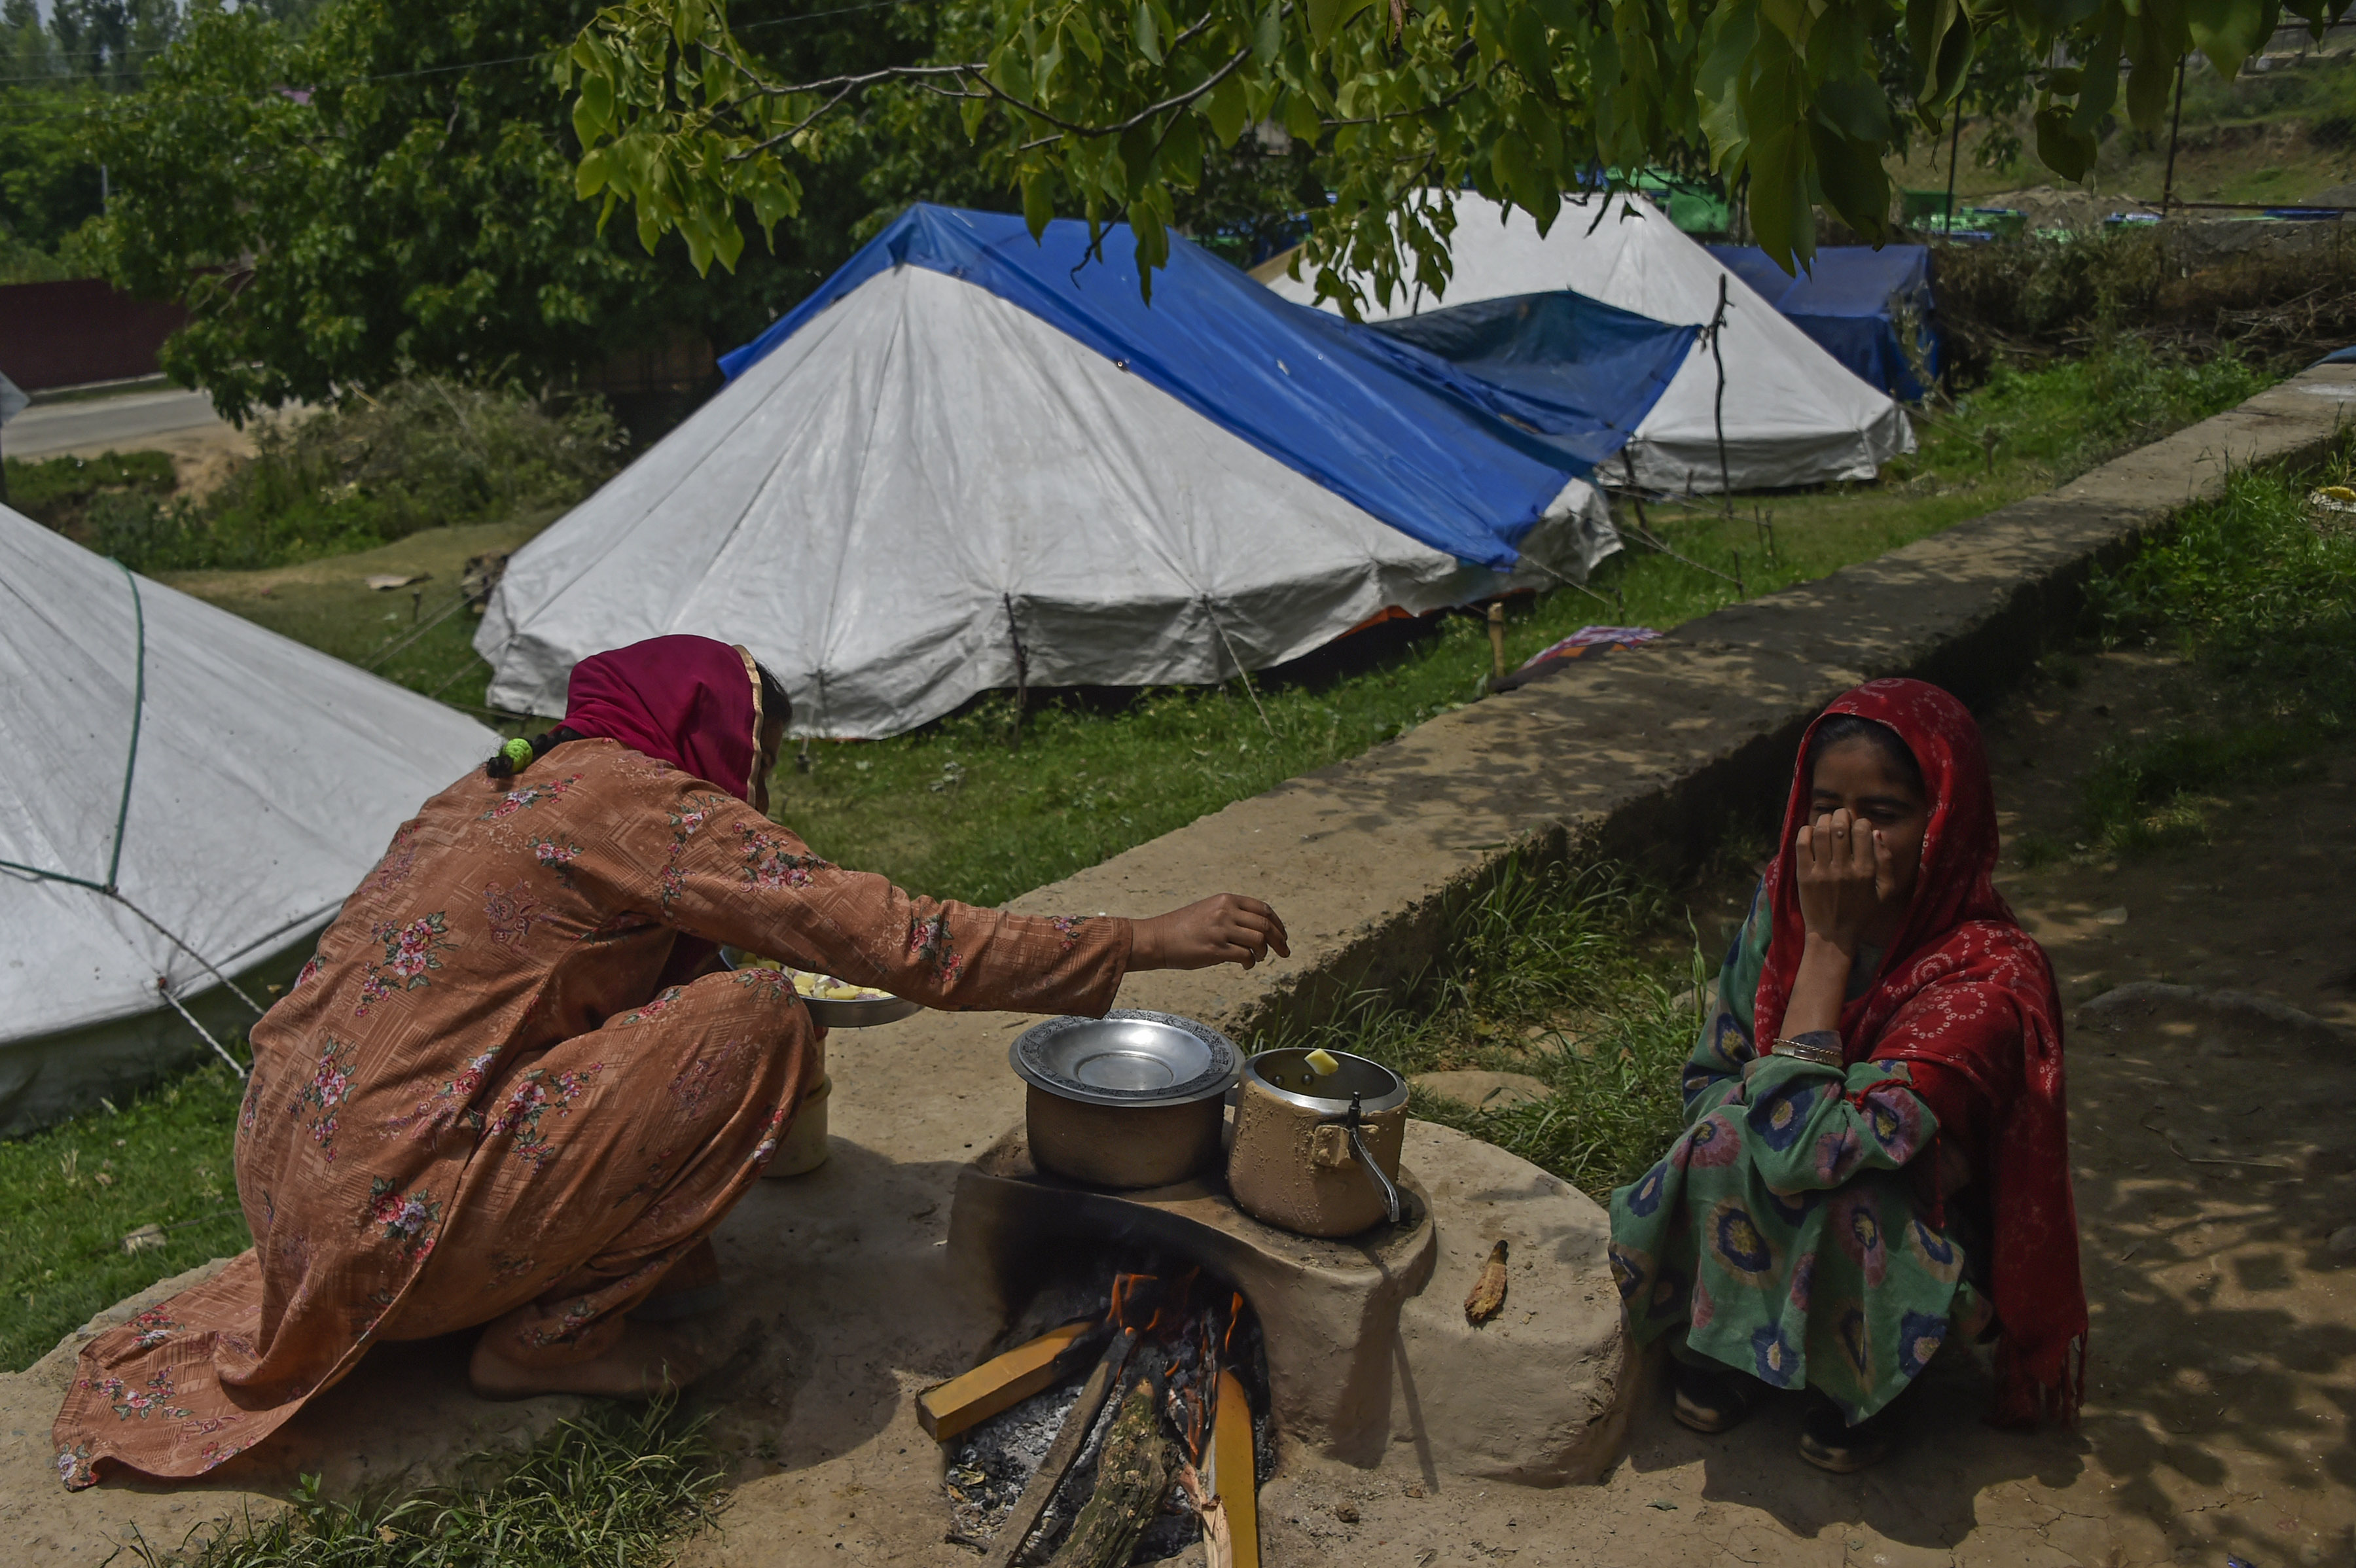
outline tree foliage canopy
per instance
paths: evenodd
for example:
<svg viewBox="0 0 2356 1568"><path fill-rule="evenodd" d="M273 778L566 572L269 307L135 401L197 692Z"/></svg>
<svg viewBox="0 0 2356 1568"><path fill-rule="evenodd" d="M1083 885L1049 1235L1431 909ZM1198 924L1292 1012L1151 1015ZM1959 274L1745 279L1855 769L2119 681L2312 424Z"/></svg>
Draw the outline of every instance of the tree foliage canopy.
<svg viewBox="0 0 2356 1568"><path fill-rule="evenodd" d="M845 113L886 83L953 102L1001 188L1018 190L1034 230L1059 212L1131 224L1140 262L1161 263L1180 201L1249 126L1274 125L1315 146L1333 204L1319 212L1306 255L1323 294L1349 298L1348 273L1365 272L1382 298L1407 280L1444 291L1453 190L1468 188L1521 207L1549 227L1567 190L1663 159L1701 164L1745 192L1758 241L1789 267L1813 255L1819 205L1869 239L1887 233L1891 192L1882 161L1914 124L1934 131L1968 86L1976 58L1991 46L2033 75L2036 152L2066 179L2087 173L2104 122L2120 110L2140 128L2158 125L2180 57L2199 49L2229 75L2265 42L2284 13L2281 0L954 0L945 7L944 52L924 64L818 75L780 70L732 26L724 0L619 0L598 12L556 66L583 147L577 185L610 215L626 204L645 242L678 231L698 269L737 263L747 222L765 230L797 212L809 175L837 152ZM2290 0L2290 13L2319 26L2345 11L2347 0Z"/></svg>
<svg viewBox="0 0 2356 1568"><path fill-rule="evenodd" d="M293 19L254 5L193 12L183 39L144 60L140 91L92 100L70 130L75 146L112 168L112 204L83 241L117 285L147 296L184 298L193 319L164 349L166 371L209 392L232 418L290 402L325 403L418 374L543 390L617 353L691 334L722 349L755 334L915 197L969 201L987 197L977 153L945 113L885 95L835 127L838 156L811 173L772 251L728 279L703 280L651 258L626 235L606 236L573 188L580 150L547 68L594 14L584 0L340 0ZM738 17L782 68L818 72L872 70L924 59L937 48L927 7L851 15L823 0L755 0Z"/></svg>

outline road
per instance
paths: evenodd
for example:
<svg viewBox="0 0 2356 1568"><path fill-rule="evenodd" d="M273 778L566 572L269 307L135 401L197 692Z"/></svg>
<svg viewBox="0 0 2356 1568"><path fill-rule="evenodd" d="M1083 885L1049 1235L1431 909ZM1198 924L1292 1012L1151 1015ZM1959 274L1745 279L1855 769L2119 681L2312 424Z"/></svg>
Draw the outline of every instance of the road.
<svg viewBox="0 0 2356 1568"><path fill-rule="evenodd" d="M70 454L95 455L107 449L126 451L158 446L157 437L173 436L177 446L190 435L215 433L222 439L234 440L237 433L216 414L207 395L201 392L170 389L139 392L112 397L35 405L25 410L0 430L0 450L12 458L27 459Z"/></svg>

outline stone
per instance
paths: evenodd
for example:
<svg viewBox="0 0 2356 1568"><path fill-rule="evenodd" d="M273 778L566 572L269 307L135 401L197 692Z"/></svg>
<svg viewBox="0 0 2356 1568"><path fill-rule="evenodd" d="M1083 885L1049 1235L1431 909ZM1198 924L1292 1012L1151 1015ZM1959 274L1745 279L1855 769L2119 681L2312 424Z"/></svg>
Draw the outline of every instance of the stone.
<svg viewBox="0 0 2356 1568"><path fill-rule="evenodd" d="M1409 1080L1414 1087L1477 1110L1500 1110L1552 1098L1553 1090L1542 1080L1531 1075L1506 1071L1466 1070L1444 1070L1414 1075Z"/></svg>
<svg viewBox="0 0 2356 1568"><path fill-rule="evenodd" d="M1419 1177L1437 1220L1438 1254L1429 1285L1404 1305L1398 1329L1399 1394L1394 1403L1393 1448L1445 1473L1537 1487L1596 1481L1617 1462L1642 1379L1606 1255L1611 1226L1603 1209L1577 1188L1502 1149L1446 1128L1411 1120L1402 1157L1404 1168ZM1462 1305L1500 1239L1509 1243L1509 1284L1504 1312L1484 1326L1468 1324Z"/></svg>
<svg viewBox="0 0 2356 1568"><path fill-rule="evenodd" d="M2356 1225L2349 1225L2332 1232L2326 1241L2327 1251L2335 1255L2341 1256L2356 1255Z"/></svg>

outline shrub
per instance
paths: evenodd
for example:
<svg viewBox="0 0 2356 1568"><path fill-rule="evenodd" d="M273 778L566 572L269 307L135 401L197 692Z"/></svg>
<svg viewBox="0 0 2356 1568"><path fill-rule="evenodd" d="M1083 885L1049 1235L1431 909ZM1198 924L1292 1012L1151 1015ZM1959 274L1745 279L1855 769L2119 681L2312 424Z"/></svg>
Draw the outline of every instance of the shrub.
<svg viewBox="0 0 2356 1568"><path fill-rule="evenodd" d="M114 491L161 497L174 489L177 477L172 460L166 453L145 451L122 455L110 451L96 458L68 456L32 460L5 459L5 472L8 503L13 509L56 530L80 538L85 532L86 514L95 498Z"/></svg>
<svg viewBox="0 0 2356 1568"><path fill-rule="evenodd" d="M623 435L602 403L592 398L559 406L514 392L423 378L399 382L378 398L358 393L348 405L256 429L257 457L239 467L218 492L200 505L128 496L91 517L96 547L141 570L262 567L377 546L431 526L495 520L536 508L561 507L583 498L617 467Z"/></svg>

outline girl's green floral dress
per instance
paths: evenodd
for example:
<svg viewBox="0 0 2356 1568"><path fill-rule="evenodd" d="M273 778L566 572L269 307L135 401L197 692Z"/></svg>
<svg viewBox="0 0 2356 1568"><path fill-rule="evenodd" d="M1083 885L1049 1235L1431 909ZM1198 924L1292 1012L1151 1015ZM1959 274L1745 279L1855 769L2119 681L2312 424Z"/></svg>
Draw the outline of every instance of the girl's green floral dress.
<svg viewBox="0 0 2356 1568"><path fill-rule="evenodd" d="M1641 1343L1679 1329L1685 1351L1754 1374L1775 1388L1814 1387L1833 1399L1852 1424L1881 1409L1926 1367L1956 1320L1982 1316L1958 1239L1923 1219L1933 1210L1905 1165L1933 1145L1937 1120L1912 1090L1906 1064L1862 1062L1842 1069L1755 1050L1752 1007L1772 929L1762 900L1757 897L1720 972L1715 1013L1702 1031L1683 1076L1687 1129L1657 1165L1612 1197L1612 1260L1633 1331ZM1857 979L1869 981L1872 964L1859 963Z"/></svg>

